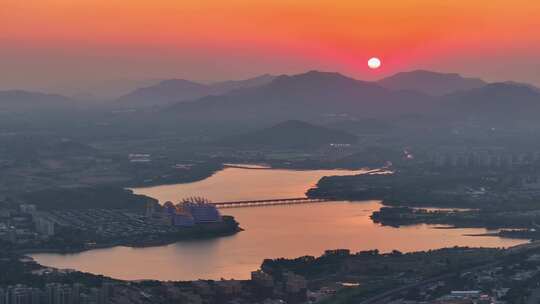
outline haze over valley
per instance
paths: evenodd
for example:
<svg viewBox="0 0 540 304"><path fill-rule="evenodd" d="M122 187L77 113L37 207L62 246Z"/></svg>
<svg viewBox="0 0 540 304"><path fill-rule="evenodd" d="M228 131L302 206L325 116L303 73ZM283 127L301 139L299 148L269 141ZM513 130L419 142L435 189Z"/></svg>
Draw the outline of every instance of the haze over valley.
<svg viewBox="0 0 540 304"><path fill-rule="evenodd" d="M2 0L0 18L0 304L540 304L540 115L540 2L530 1L339 0L177 1L40 0L36 1Z"/></svg>

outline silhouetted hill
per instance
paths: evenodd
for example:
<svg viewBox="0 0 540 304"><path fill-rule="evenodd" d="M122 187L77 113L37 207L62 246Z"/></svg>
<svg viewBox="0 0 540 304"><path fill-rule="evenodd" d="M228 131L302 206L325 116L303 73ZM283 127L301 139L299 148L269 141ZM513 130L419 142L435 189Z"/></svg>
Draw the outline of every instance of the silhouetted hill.
<svg viewBox="0 0 540 304"><path fill-rule="evenodd" d="M174 79L162 81L155 85L137 89L132 92L121 97L116 101L123 106L157 106L197 99L209 95L218 95L227 93L235 90L254 87L268 83L273 80L274 76L268 75L263 75L258 77L243 80L219 82L208 85L181 79Z"/></svg>
<svg viewBox="0 0 540 304"><path fill-rule="evenodd" d="M244 80L234 80L219 82L214 83L210 85L212 92L212 94L217 95L227 93L236 90L256 87L267 84L276 78L276 76L268 74L265 74L260 76L255 77Z"/></svg>
<svg viewBox="0 0 540 304"><path fill-rule="evenodd" d="M380 134L390 132L396 129L396 126L390 123L383 121L375 119L363 119L359 120L340 120L326 124L325 126L333 129L340 130L350 133L355 134L360 134L364 135L371 134Z"/></svg>
<svg viewBox="0 0 540 304"><path fill-rule="evenodd" d="M187 119L201 118L216 120L234 120L281 121L289 119L300 119L307 120L333 116L366 117L392 116L427 111L431 104L431 98L421 93L406 91L397 92L382 87L375 83L356 80L337 73L330 73L313 71L307 73L290 76L279 76L269 84L249 89L238 90L231 93L219 96L209 96L193 102L176 104L167 111L175 112Z"/></svg>
<svg viewBox="0 0 540 304"><path fill-rule="evenodd" d="M67 97L59 95L19 90L7 90L5 91L0 91L0 110L30 109L42 109L53 108L61 106L69 106L74 105L74 101Z"/></svg>
<svg viewBox="0 0 540 304"><path fill-rule="evenodd" d="M417 70L415 71L398 73L392 76L379 80L378 83L383 87L395 90L412 90L421 92L435 96L441 96L455 92L479 88L487 84L487 83L480 79L476 78L464 78L458 74L450 73L441 73L422 70Z"/></svg>
<svg viewBox="0 0 540 304"><path fill-rule="evenodd" d="M536 119L540 113L540 93L527 86L508 83L493 83L477 89L456 93L443 97L440 110L441 115L445 115L474 118L489 118L509 120L516 119Z"/></svg>
<svg viewBox="0 0 540 304"><path fill-rule="evenodd" d="M274 148L301 148L318 147L334 143L350 144L357 142L357 137L345 132L311 124L304 122L295 120L291 120L276 125L272 127L260 130L246 134L227 138L219 143L226 146L266 146Z"/></svg>
<svg viewBox="0 0 540 304"><path fill-rule="evenodd" d="M503 82L506 84L520 86L524 86L529 88L534 91L538 93L540 93L540 88L530 84L526 83L511 81L505 81L507 82Z"/></svg>
<svg viewBox="0 0 540 304"><path fill-rule="evenodd" d="M161 105L179 101L189 100L201 97L207 95L209 88L205 85L181 79L172 79L159 82L158 84L151 86L137 89L130 93L119 98L118 103L128 106L150 106Z"/></svg>

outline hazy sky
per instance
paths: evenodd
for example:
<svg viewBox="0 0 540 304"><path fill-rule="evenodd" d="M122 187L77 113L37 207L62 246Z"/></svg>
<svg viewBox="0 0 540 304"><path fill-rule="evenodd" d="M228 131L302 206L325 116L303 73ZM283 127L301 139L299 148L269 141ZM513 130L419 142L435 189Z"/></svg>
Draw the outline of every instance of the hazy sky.
<svg viewBox="0 0 540 304"><path fill-rule="evenodd" d="M530 0L249 0L0 0L0 88L46 88L61 89L79 87L87 88L101 83L120 84L125 80L157 79L175 77L206 81L248 77L264 73L293 73L314 69L337 71L362 79L373 79L399 71L419 68L458 72L491 80L511 80L526 81L540 85L540 1ZM375 72L367 69L366 62L370 56L379 56L383 61L383 68Z"/></svg>

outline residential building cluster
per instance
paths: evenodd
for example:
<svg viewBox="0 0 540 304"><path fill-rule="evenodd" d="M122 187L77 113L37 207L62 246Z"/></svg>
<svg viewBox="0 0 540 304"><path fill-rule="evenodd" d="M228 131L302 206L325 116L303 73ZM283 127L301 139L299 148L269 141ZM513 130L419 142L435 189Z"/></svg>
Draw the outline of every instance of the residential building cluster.
<svg viewBox="0 0 540 304"><path fill-rule="evenodd" d="M115 285L111 283L105 283L99 288L89 288L80 283L72 284L49 283L43 288L30 287L23 285L16 285L0 287L0 304L104 304L109 303L110 298L114 295Z"/></svg>
<svg viewBox="0 0 540 304"><path fill-rule="evenodd" d="M35 205L22 204L16 209L0 209L0 240L28 247L42 243L55 236L66 232L83 234L91 239L103 241L130 238L140 236L173 234L183 228L190 227L200 224L222 223L222 216L215 206L201 199L184 200L176 206L169 202L163 208L153 203L149 203L146 213L135 210L105 209L93 209L53 210L45 211L37 210Z"/></svg>
<svg viewBox="0 0 540 304"><path fill-rule="evenodd" d="M540 152L528 152L510 151L497 147L467 148L445 147L430 150L427 154L427 161L436 167L483 168L507 168L531 165L540 163Z"/></svg>
<svg viewBox="0 0 540 304"><path fill-rule="evenodd" d="M0 240L12 243L16 243L21 245L33 243L41 238L36 229L33 219L33 215L36 209L34 205L20 205L18 209L6 209L0 208Z"/></svg>
<svg viewBox="0 0 540 304"><path fill-rule="evenodd" d="M540 299L540 254L532 254L524 259L517 259L508 263L499 264L476 271L469 271L461 273L458 279L452 279L442 280L423 285L418 287L417 294L411 299L410 295L395 299L389 302L391 304L502 304L525 303L537 303ZM466 289L451 289L455 287L463 287ZM451 290L446 292L441 295L443 290ZM515 290L519 292L511 292Z"/></svg>

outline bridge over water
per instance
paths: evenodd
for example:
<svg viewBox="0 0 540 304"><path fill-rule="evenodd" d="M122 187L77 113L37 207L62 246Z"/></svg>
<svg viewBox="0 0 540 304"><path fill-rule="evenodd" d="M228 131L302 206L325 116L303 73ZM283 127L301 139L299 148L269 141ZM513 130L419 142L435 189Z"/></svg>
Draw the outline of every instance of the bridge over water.
<svg viewBox="0 0 540 304"><path fill-rule="evenodd" d="M246 207L255 207L260 206L279 205L302 204L322 202L329 201L329 199L320 199L314 198L301 197L297 198L286 198L276 199L254 200L235 201L223 202L217 202L213 203L216 207L221 208Z"/></svg>

